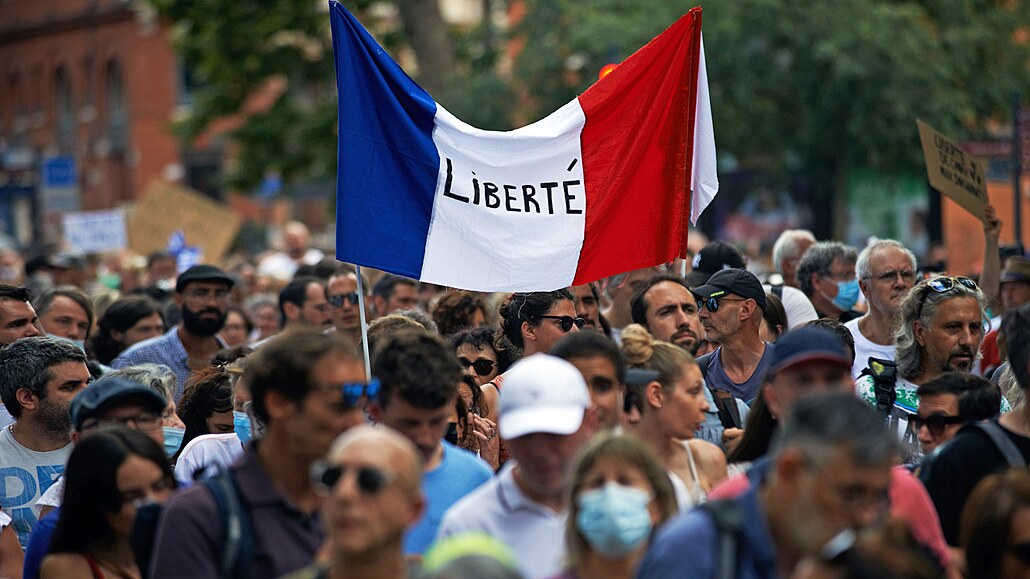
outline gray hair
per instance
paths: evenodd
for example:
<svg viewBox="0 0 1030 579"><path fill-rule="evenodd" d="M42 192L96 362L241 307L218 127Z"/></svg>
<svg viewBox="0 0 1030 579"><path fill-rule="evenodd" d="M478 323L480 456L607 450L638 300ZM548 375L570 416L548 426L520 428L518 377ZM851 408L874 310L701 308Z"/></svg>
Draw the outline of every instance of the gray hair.
<svg viewBox="0 0 1030 579"><path fill-rule="evenodd" d="M175 372L163 364L145 363L113 370L105 374L104 377L117 377L141 384L160 394L167 400L173 400L177 386L177 378Z"/></svg>
<svg viewBox="0 0 1030 579"><path fill-rule="evenodd" d="M817 467L827 467L836 449L843 446L850 451L850 460L860 466L872 466L892 463L898 452L897 439L887 429L883 418L864 401L849 392L834 392L808 395L801 398L794 407L776 436L774 447L777 454L791 448L799 449L806 458Z"/></svg>
<svg viewBox="0 0 1030 579"><path fill-rule="evenodd" d="M789 229L782 232L775 242L772 248L772 261L774 270L782 273L782 266L784 261L788 259L798 259L802 256L799 248L798 241L805 240L812 242L813 244L817 241L811 231L800 229Z"/></svg>
<svg viewBox="0 0 1030 579"><path fill-rule="evenodd" d="M436 323L428 316L420 310L414 309L410 309L406 310L398 310L393 313L410 319L418 323L431 333L438 334L438 328Z"/></svg>
<svg viewBox="0 0 1030 579"><path fill-rule="evenodd" d="M46 385L53 377L52 367L67 362L86 363L86 356L81 348L68 340L43 336L35 336L18 340L0 350L0 398L10 414L17 419L22 415L22 408L16 397L17 391L23 388L27 389L41 400L47 397Z"/></svg>
<svg viewBox="0 0 1030 579"><path fill-rule="evenodd" d="M857 259L857 252L855 248L836 241L820 242L814 244L806 251L797 268L796 276L799 289L804 292L806 296L811 296L815 290L811 279L813 274L827 275L831 274L831 267L833 262L838 259L847 264L853 264Z"/></svg>
<svg viewBox="0 0 1030 579"><path fill-rule="evenodd" d="M859 279L866 279L872 276L869 263L873 253L879 251L890 249L898 249L905 253L906 257L910 263L913 270L915 270L917 265L917 260L914 254L900 242L890 239L880 239L868 245L859 253L856 263L856 272Z"/></svg>
<svg viewBox="0 0 1030 579"><path fill-rule="evenodd" d="M902 377L913 377L919 375L924 369L924 358L922 348L915 339L914 322L918 320L923 327L928 327L938 311L940 304L952 299L962 297L975 297L983 323L987 323L989 319L985 311L985 295L978 289L974 290L956 282L952 289L942 293L932 290L928 284L933 278L918 283L903 299L898 310L897 327L894 333L894 342L896 347L895 362ZM977 357L981 356L977 347Z"/></svg>

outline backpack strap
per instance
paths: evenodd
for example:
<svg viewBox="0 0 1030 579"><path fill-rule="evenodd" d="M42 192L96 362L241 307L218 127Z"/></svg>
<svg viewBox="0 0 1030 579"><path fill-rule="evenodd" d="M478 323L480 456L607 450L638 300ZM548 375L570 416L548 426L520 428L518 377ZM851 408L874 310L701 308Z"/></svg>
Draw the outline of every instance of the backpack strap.
<svg viewBox="0 0 1030 579"><path fill-rule="evenodd" d="M859 375L872 377L874 381L874 393L877 410L886 416L890 414L896 399L897 366L895 361L870 357L866 368Z"/></svg>
<svg viewBox="0 0 1030 579"><path fill-rule="evenodd" d="M1019 449L996 422L990 421L981 421L968 424L970 427L978 429L985 433L1004 457L1010 468L1018 468L1022 469L1027 467L1027 463Z"/></svg>
<svg viewBox="0 0 1030 579"><path fill-rule="evenodd" d="M771 291L776 297L782 301L783 295L783 283L778 284L769 286Z"/></svg>
<svg viewBox="0 0 1030 579"><path fill-rule="evenodd" d="M228 579L249 577L249 571L253 546L253 530L249 512L243 507L233 472L229 470L216 476L206 479L202 482L212 494L217 505L224 532L223 548L219 564L219 579Z"/></svg>
<svg viewBox="0 0 1030 579"><path fill-rule="evenodd" d="M741 540L744 528L744 511L738 499L727 499L706 502L696 507L709 513L716 525L718 536L718 572L716 576L720 579L733 579L737 577L738 560Z"/></svg>
<svg viewBox="0 0 1030 579"><path fill-rule="evenodd" d="M714 352L710 352L697 358L696 361L701 371L703 378L707 379L707 374L711 361Z"/></svg>

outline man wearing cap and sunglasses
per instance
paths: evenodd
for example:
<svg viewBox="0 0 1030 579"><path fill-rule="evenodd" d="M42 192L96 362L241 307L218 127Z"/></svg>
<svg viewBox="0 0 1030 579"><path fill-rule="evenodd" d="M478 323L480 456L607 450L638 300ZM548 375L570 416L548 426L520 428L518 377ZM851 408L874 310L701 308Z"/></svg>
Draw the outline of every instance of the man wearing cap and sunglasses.
<svg viewBox="0 0 1030 579"><path fill-rule="evenodd" d="M700 358L698 362L704 372L707 386L716 391L723 390L747 402L757 396L769 364L774 346L761 340L759 332L766 303L766 294L758 278L744 269L730 268L714 273L704 285L689 290L698 299L698 312L708 340L721 344L716 351Z"/></svg>
<svg viewBox="0 0 1030 579"><path fill-rule="evenodd" d="M241 459L228 472L173 497L166 506L157 531L150 577L216 577L225 572L250 577L277 577L309 565L326 536L317 512L322 500L310 483L309 472L312 463L324 457L334 439L346 429L364 423L363 406L367 399L376 397L376 383L365 384L364 367L356 347L340 336L324 334L315 328L298 328L265 345L248 359L247 376L255 416L266 425L264 439L250 443ZM237 503L243 515L233 519L222 519L220 505ZM239 524L227 529L224 520L236 520ZM231 498L221 503L214 493ZM230 529L250 531L231 534Z"/></svg>
<svg viewBox="0 0 1030 579"><path fill-rule="evenodd" d="M861 376L856 382L857 393L885 416L891 431L896 433L903 442L903 461L912 466L922 461L917 433L912 420L919 410L918 387L944 372L970 372L977 360L987 318L984 311L985 297L973 280L963 277L938 276L921 281L903 300L899 307L898 326L894 332L896 375L889 364L876 363L870 366L874 373ZM1004 412L1009 406L1002 400Z"/></svg>

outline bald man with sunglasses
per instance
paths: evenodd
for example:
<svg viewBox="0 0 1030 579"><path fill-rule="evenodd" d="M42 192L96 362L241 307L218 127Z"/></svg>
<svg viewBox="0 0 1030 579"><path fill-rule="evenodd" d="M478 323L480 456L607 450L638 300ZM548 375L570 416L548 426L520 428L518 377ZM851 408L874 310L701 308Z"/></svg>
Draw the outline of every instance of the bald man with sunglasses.
<svg viewBox="0 0 1030 579"><path fill-rule="evenodd" d="M335 441L326 460L315 463L311 470L311 481L315 489L326 497L323 519L327 534L328 563L314 565L291 575L286 579L304 579L322 577L380 578L405 578L417 575L416 565L406 560L403 547L405 533L424 515L426 502L421 490L422 466L420 451L407 438L390 429L360 426L346 432Z"/></svg>

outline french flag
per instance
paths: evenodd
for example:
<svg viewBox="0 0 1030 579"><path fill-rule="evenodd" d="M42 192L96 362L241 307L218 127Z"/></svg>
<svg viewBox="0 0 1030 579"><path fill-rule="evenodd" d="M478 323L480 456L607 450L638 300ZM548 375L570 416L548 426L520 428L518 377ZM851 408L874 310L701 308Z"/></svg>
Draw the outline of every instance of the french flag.
<svg viewBox="0 0 1030 579"><path fill-rule="evenodd" d="M696 7L573 101L536 123L508 132L481 131L457 119L412 80L341 3L332 0L330 10L339 99L339 136L337 193L337 259L444 286L481 291L549 291L668 261L685 254L689 218L694 221L717 191L715 149L701 39L701 9Z"/></svg>

